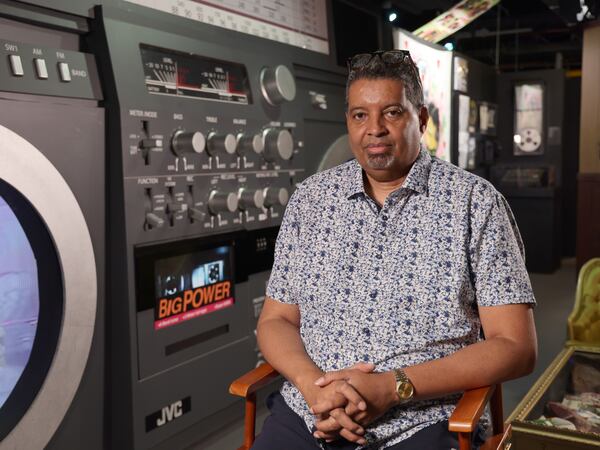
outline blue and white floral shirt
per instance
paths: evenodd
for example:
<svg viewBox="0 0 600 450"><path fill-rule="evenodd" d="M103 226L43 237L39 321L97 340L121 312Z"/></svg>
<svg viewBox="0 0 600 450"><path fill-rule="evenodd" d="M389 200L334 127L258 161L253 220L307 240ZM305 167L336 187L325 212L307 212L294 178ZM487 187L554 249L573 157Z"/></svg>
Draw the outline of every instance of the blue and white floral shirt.
<svg viewBox="0 0 600 450"><path fill-rule="evenodd" d="M300 333L308 354L323 371L339 370L361 361L376 363L376 371L386 371L444 357L482 339L477 307L521 303L536 304L524 262L523 244L513 216L505 199L489 182L438 159L421 150L402 187L389 195L381 209L364 191L362 167L354 160L312 176L299 185L288 204L277 241L274 264L266 294L279 302L299 305L301 317ZM404 440L423 428L449 418L459 396L453 395L439 399L413 402L393 408L366 429L369 448L384 448ZM300 392L287 381L281 391L286 403L313 429L314 420Z"/></svg>

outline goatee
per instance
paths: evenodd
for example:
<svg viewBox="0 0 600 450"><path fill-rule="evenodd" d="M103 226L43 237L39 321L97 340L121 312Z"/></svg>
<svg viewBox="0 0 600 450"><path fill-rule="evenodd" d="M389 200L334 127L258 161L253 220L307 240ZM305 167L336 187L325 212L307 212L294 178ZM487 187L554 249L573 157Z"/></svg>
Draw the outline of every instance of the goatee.
<svg viewBox="0 0 600 450"><path fill-rule="evenodd" d="M385 153L381 154L371 155L367 154L367 164L370 168L378 170L387 169L392 165L393 161L393 155Z"/></svg>

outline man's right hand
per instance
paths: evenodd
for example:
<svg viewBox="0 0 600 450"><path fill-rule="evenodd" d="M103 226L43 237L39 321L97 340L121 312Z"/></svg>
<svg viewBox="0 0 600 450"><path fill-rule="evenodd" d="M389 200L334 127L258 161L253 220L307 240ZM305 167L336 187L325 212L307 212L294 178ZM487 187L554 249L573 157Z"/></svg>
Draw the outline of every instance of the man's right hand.
<svg viewBox="0 0 600 450"><path fill-rule="evenodd" d="M326 410L327 418L333 412L349 429L359 426L346 413L344 409L347 405L355 405L348 398L353 398L357 405L361 405L360 400L353 396L357 391L344 381L328 388L316 386L314 382L324 374L309 357L300 336L300 310L298 305L281 303L267 296L257 326L257 337L259 345L266 359L274 368L299 389L310 407L316 404L323 399L328 404L341 406L333 410ZM343 431L341 424L339 433L331 434L332 440L341 436L356 443L362 437L354 433L350 434ZM368 371L373 371L374 365L363 364L356 365L366 367ZM347 423L346 418L351 421Z"/></svg>
<svg viewBox="0 0 600 450"><path fill-rule="evenodd" d="M329 442L342 437L349 441L361 444L365 443L363 436L365 429L357 422L365 413L367 405L363 397L354 387L344 380L336 380L322 387L318 386L312 382L298 387L311 409L313 405L320 404L322 413L316 414L317 419L321 421L329 418L330 428L327 433L320 433L319 437ZM349 368L366 373L372 372L376 366L370 363L359 363ZM323 405L327 406L324 411Z"/></svg>

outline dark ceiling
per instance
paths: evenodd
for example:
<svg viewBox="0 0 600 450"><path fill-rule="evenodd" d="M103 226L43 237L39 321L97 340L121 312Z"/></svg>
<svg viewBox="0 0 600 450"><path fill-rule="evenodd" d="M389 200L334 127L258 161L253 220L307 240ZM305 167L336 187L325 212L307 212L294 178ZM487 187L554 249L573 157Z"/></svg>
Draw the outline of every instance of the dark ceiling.
<svg viewBox="0 0 600 450"><path fill-rule="evenodd" d="M497 67L501 71L510 71L544 69L559 67L574 70L581 68L582 32L582 22L578 22L575 14L581 10L580 0L501 0L500 5L491 9L473 22L440 43L452 42L455 50L480 61ZM389 0L379 2L384 18L390 10L397 12L398 17L393 25L412 31L421 26L459 2L455 0ZM584 20L590 20L597 16L599 0L586 0L586 5L591 11Z"/></svg>

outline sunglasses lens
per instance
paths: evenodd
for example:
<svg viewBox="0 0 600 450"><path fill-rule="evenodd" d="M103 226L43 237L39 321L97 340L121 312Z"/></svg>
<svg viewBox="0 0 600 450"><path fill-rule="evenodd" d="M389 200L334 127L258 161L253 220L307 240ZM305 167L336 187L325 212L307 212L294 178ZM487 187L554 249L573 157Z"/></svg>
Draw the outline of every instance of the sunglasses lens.
<svg viewBox="0 0 600 450"><path fill-rule="evenodd" d="M404 64L408 64L414 67L414 64L411 59L408 51L402 50L391 50L387 51L378 51L371 53L366 53L358 54L349 59L348 62L349 70L354 70L359 69L370 64L374 57L378 56L381 60L382 63L388 66L399 66Z"/></svg>
<svg viewBox="0 0 600 450"><path fill-rule="evenodd" d="M371 59L373 55L371 54L360 54L353 56L350 61L350 65L352 69L353 68L361 67L367 64Z"/></svg>
<svg viewBox="0 0 600 450"><path fill-rule="evenodd" d="M384 63L389 64L395 64L403 62L405 57L405 54L401 52L389 51L382 54L381 57Z"/></svg>

